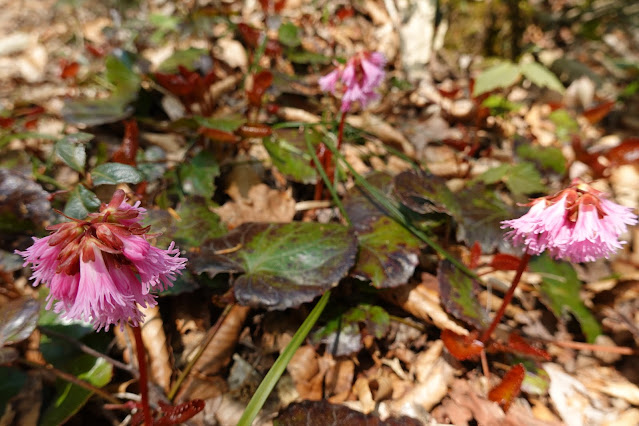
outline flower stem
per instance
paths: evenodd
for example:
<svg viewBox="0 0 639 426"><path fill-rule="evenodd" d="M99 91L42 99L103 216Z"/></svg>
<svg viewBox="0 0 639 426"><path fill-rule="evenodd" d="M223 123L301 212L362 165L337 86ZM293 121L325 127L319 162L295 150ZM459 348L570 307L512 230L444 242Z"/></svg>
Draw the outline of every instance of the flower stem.
<svg viewBox="0 0 639 426"><path fill-rule="evenodd" d="M484 331L479 340L483 343L485 343L490 339L492 334L501 320L507 307L511 301L515 291L521 279L521 277L529 262L531 255L527 253L525 253L521 260L510 287L504 297L501 305L488 329Z"/></svg>
<svg viewBox="0 0 639 426"><path fill-rule="evenodd" d="M145 351L140 327L132 327L136 345L136 354L138 362L139 374L139 382L141 401L145 425L148 426L153 426L153 420L149 403L148 388L148 378L146 360L146 351Z"/></svg>
<svg viewBox="0 0 639 426"><path fill-rule="evenodd" d="M49 364L42 364L24 359L20 359L17 361L26 366L45 369L61 379L83 388L98 395L111 403L116 404L121 403L118 399L101 389L88 382L81 379L71 374L58 369Z"/></svg>
<svg viewBox="0 0 639 426"><path fill-rule="evenodd" d="M332 184L336 183L335 182L335 165L333 161L332 151L328 150L326 153L325 162L325 169ZM343 141L343 133L345 121L346 113L342 111L338 127L337 142L336 150L340 152Z"/></svg>

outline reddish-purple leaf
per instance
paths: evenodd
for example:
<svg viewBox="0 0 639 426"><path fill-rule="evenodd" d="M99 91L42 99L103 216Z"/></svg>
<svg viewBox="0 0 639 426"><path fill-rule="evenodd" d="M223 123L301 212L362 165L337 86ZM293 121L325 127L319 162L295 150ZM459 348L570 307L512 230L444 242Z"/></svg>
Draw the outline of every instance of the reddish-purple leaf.
<svg viewBox="0 0 639 426"><path fill-rule="evenodd" d="M272 134L272 130L270 126L264 124L256 123L248 123L240 126L236 131L238 135L244 138L260 138L268 136Z"/></svg>
<svg viewBox="0 0 639 426"><path fill-rule="evenodd" d="M139 132L137 122L134 120L128 120L124 122L125 128L125 133L121 144L117 151L113 154L112 161L115 162L135 166L136 166L136 156L139 145Z"/></svg>
<svg viewBox="0 0 639 426"><path fill-rule="evenodd" d="M470 251L469 268L473 269L477 268L482 251L481 250L481 246L478 241L475 241Z"/></svg>
<svg viewBox="0 0 639 426"><path fill-rule="evenodd" d="M212 128L202 127L198 131L198 133L203 135L215 141L227 143L236 143L240 141L240 137L230 132Z"/></svg>
<svg viewBox="0 0 639 426"><path fill-rule="evenodd" d="M260 106L261 104L263 95L273 82L273 75L270 71L264 70L254 75L252 88L249 90L247 90L247 94L248 98L250 104L254 106Z"/></svg>
<svg viewBox="0 0 639 426"><path fill-rule="evenodd" d="M460 335L448 329L444 329L441 333L441 339L448 350L457 360L465 360L477 357L481 353L484 348L484 344L478 340L478 332L474 331L466 336Z"/></svg>
<svg viewBox="0 0 639 426"><path fill-rule="evenodd" d="M508 348L510 351L522 354L530 355L541 358L548 361L552 359L550 355L546 351L532 346L525 341L521 336L514 332L509 335L508 344Z"/></svg>
<svg viewBox="0 0 639 426"><path fill-rule="evenodd" d="M509 408L513 400L517 397L520 392L522 383L525 376L525 370L522 364L517 364L508 371L504 376L501 382L495 387L490 390L487 397L492 401L497 402L502 407L504 411L508 411Z"/></svg>
<svg viewBox="0 0 639 426"><path fill-rule="evenodd" d="M622 141L619 145L609 150L604 156L611 162L611 166L615 166L629 164L639 164L639 137L628 137Z"/></svg>
<svg viewBox="0 0 639 426"><path fill-rule="evenodd" d="M510 270L517 270L522 260L518 257L513 255L501 253L496 253L490 263L490 266L496 270L501 270L505 271Z"/></svg>
<svg viewBox="0 0 639 426"><path fill-rule="evenodd" d="M202 399L194 399L178 405L172 406L159 401L160 411L163 415L161 418L154 422L155 426L165 426L181 424L185 422L204 409L205 403Z"/></svg>
<svg viewBox="0 0 639 426"><path fill-rule="evenodd" d="M584 117L592 124L595 124L602 120L612 109L616 103L615 99L610 101L607 101L588 109L583 112Z"/></svg>

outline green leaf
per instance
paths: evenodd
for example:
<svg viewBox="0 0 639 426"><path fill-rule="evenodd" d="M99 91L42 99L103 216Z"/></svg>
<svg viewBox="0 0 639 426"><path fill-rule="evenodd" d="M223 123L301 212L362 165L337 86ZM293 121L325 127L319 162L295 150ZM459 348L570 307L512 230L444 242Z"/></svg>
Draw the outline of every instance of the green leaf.
<svg viewBox="0 0 639 426"><path fill-rule="evenodd" d="M105 63L106 69L106 79L115 87L114 96L126 98L129 102L135 99L141 83L141 77L130 68L125 62L114 56L108 56Z"/></svg>
<svg viewBox="0 0 639 426"><path fill-rule="evenodd" d="M287 50L286 55L289 60L295 63L302 64L327 64L331 62L331 58L318 53L311 52L303 50Z"/></svg>
<svg viewBox="0 0 639 426"><path fill-rule="evenodd" d="M105 99L87 99L77 100L75 99L66 101L62 111L63 120L70 124L81 124L89 126L94 126L121 121L129 116L134 112L133 108L128 105L131 100L129 97L117 96L112 96Z"/></svg>
<svg viewBox="0 0 639 426"><path fill-rule="evenodd" d="M487 184L492 184L503 181L512 193L518 195L528 194L546 191L546 187L541 183L542 178L540 174L532 163L524 162L515 165L505 164L500 165L485 172L476 179Z"/></svg>
<svg viewBox="0 0 639 426"><path fill-rule="evenodd" d="M494 184L501 181L511 168L511 165L507 164L502 164L498 166L488 170L477 177L477 179L487 184Z"/></svg>
<svg viewBox="0 0 639 426"><path fill-rule="evenodd" d="M571 116L569 112L564 109L559 109L550 113L549 118L556 126L556 132L557 138L561 141L569 141L573 134L579 133L579 125L575 119Z"/></svg>
<svg viewBox="0 0 639 426"><path fill-rule="evenodd" d="M208 151L201 151L187 163L182 165L179 170L179 174L184 192L191 195L196 195L204 197L208 199L212 197L215 191L215 185L214 180L221 173L215 155Z"/></svg>
<svg viewBox="0 0 639 426"><path fill-rule="evenodd" d="M450 215L454 212L458 212L460 208L453 194L446 185L446 180L440 177L419 171L409 170L399 174L393 179L394 191L398 198L404 205L412 210L422 214L433 213L445 213Z"/></svg>
<svg viewBox="0 0 639 426"><path fill-rule="evenodd" d="M201 126L208 128L220 130L228 132L233 132L236 130L246 122L246 119L241 117L228 117L222 118L210 117L194 116L195 121Z"/></svg>
<svg viewBox="0 0 639 426"><path fill-rule="evenodd" d="M142 181L144 177L136 168L129 165L118 163L105 163L94 168L91 173L94 186L109 184L114 185L120 183L138 183Z"/></svg>
<svg viewBox="0 0 639 426"><path fill-rule="evenodd" d="M473 93L475 97L498 88L506 88L512 85L520 78L521 74L519 67L511 62L501 62L483 71L477 78L475 82Z"/></svg>
<svg viewBox="0 0 639 426"><path fill-rule="evenodd" d="M74 170L83 173L86 161L86 152L84 144L93 138L93 135L86 133L77 133L75 134L69 135L59 140L55 145L55 150L57 154L64 162L67 165Z"/></svg>
<svg viewBox="0 0 639 426"><path fill-rule="evenodd" d="M382 206L375 201L363 190L358 185L348 190L346 195L343 200L344 207L352 223L354 229L358 232L364 232L368 230L371 223L379 219L380 217L387 216L386 211ZM378 172L374 172L366 177L365 182L382 193L385 197L389 198L392 191L392 177L386 173Z"/></svg>
<svg viewBox="0 0 639 426"><path fill-rule="evenodd" d="M178 66L182 66L191 71L196 69L200 60L209 54L207 49L191 48L187 48L187 49L175 51L171 56L160 64L157 71L164 73L174 73L178 71Z"/></svg>
<svg viewBox="0 0 639 426"><path fill-rule="evenodd" d="M297 130L280 130L276 132L278 133L263 139L263 144L270 156L274 166L289 179L298 182L305 184L313 184L317 182L318 177L315 168L311 166L311 157L306 151L306 147L303 135L299 135Z"/></svg>
<svg viewBox="0 0 639 426"><path fill-rule="evenodd" d="M279 42L286 46L291 47L298 47L301 43L299 36L299 30L297 26L290 22L288 22L281 25L278 30L278 38Z"/></svg>
<svg viewBox="0 0 639 426"><path fill-rule="evenodd" d="M221 221L219 216L211 210L207 204L201 198L195 197L190 197L180 204L177 212L181 219L178 223L177 230L173 235L178 242L188 248L201 246L205 241L223 236L227 233L227 228Z"/></svg>
<svg viewBox="0 0 639 426"><path fill-rule="evenodd" d="M542 178L540 174L532 163L522 162L511 167L510 169L504 178L505 184L512 193L518 195L546 192L546 187L541 182Z"/></svg>
<svg viewBox="0 0 639 426"><path fill-rule="evenodd" d="M81 409L92 394L92 392L73 384L59 380L57 387L57 392L54 400L44 413L40 421L40 425L45 426L56 426L62 424ZM97 358L87 355L82 355L73 360L73 367L71 372L79 378L88 382L97 387L103 387L111 381L113 366L101 358Z"/></svg>
<svg viewBox="0 0 639 426"><path fill-rule="evenodd" d="M166 154L164 150L157 146L150 146L143 151L139 151L136 155L137 167L139 171L143 174L144 180L149 181L159 180L163 176L167 169L166 158Z"/></svg>
<svg viewBox="0 0 639 426"><path fill-rule="evenodd" d="M27 381L27 374L24 372L14 367L6 367L0 366L0 417L4 414L5 409L9 400L17 395Z"/></svg>
<svg viewBox="0 0 639 426"><path fill-rule="evenodd" d="M509 112L513 112L518 110L522 108L523 104L509 101L508 99L501 95L497 94L493 94L488 97L482 102L482 106L488 107L491 111L491 115L503 115Z"/></svg>
<svg viewBox="0 0 639 426"><path fill-rule="evenodd" d="M387 216L383 216L371 224L368 230L356 232L359 243L359 253L356 265L350 274L364 280L370 280L372 285L377 288L390 288L405 284L412 275L419 261L418 257L422 244L420 240L399 224Z"/></svg>
<svg viewBox="0 0 639 426"><path fill-rule="evenodd" d="M440 262L437 274L439 284L441 301L447 312L459 319L479 329L485 328L489 323L485 311L478 302L478 295L480 287L478 282L456 267L449 260L444 260Z"/></svg>
<svg viewBox="0 0 639 426"><path fill-rule="evenodd" d="M544 87L562 93L566 90L557 77L543 65L537 62L528 62L530 63L520 64L519 67L524 76L533 83L540 87Z"/></svg>
<svg viewBox="0 0 639 426"><path fill-rule="evenodd" d="M574 269L569 263L556 261L544 254L531 260L530 265L531 270L541 274L542 278L542 283L540 289L545 301L556 317L561 319L566 311L570 311L579 322L588 342L593 343L598 335L602 332L599 324L594 316L581 300L580 294L581 284Z"/></svg>
<svg viewBox="0 0 639 426"><path fill-rule="evenodd" d="M458 204L463 207L458 213L452 214L458 224L457 233L457 239L471 245L476 241L480 243L483 252L491 252L498 247L503 250L507 250L508 246L503 237L504 232L501 228L501 221L518 217L516 209L506 204L494 191L479 185L475 185L455 194Z"/></svg>
<svg viewBox="0 0 639 426"><path fill-rule="evenodd" d="M86 218L89 213L95 211L100 207L101 203L98 197L91 191L87 189L82 185L80 184L73 189L65 206L64 211L65 215L73 218L80 219Z"/></svg>
<svg viewBox="0 0 639 426"><path fill-rule="evenodd" d="M337 284L348 272L355 262L357 250L357 242L353 233L343 226L335 224L327 224L294 222L285 224L246 223L233 230L224 237L212 240L202 246L199 252L193 253L190 260L191 269L198 273L207 273L212 277L219 273L241 273L234 283L235 298L243 305L257 306L280 310L298 306L313 299Z"/></svg>
<svg viewBox="0 0 639 426"><path fill-rule="evenodd" d="M564 174L566 170L566 160L560 148L550 147L533 146L529 144L523 144L517 147L516 152L519 157L533 161L538 164L543 168L550 169L559 174Z"/></svg>

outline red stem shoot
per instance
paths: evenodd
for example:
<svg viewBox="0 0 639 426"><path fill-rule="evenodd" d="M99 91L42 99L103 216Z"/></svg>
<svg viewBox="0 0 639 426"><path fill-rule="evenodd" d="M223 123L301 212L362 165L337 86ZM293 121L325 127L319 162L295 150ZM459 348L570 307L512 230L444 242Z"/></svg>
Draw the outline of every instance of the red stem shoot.
<svg viewBox="0 0 639 426"><path fill-rule="evenodd" d="M145 352L141 331L141 327L132 327L136 345L136 354L138 362L139 374L139 382L141 401L144 418L144 422L146 426L153 426L153 420L149 403L148 388L148 378Z"/></svg>
<svg viewBox="0 0 639 426"><path fill-rule="evenodd" d="M501 305L488 329L484 331L479 340L483 343L485 343L490 339L492 334L501 320L507 307L512 299L515 291L521 279L521 277L528 264L531 255L527 253L521 258L521 260L510 287L504 297Z"/></svg>

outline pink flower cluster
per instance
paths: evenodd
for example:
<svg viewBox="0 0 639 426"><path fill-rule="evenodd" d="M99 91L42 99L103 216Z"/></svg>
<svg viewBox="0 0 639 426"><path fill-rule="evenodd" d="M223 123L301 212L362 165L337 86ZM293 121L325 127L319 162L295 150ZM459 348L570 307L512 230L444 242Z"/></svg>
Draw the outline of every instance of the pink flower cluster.
<svg viewBox="0 0 639 426"><path fill-rule="evenodd" d="M607 258L618 250L622 244L618 238L629 226L637 224L637 217L630 208L624 207L605 198L605 194L576 180L571 186L554 195L535 199L528 204L531 208L525 215L517 219L502 222L502 228L513 228L506 235L517 245L524 244L528 253L535 255L547 250L554 258L568 260L574 262L589 262L601 258Z"/></svg>
<svg viewBox="0 0 639 426"><path fill-rule="evenodd" d="M337 89L338 81L342 83L344 92L342 97L341 112L347 112L350 110L352 103L358 101L363 108L370 102L380 97L375 91L383 80L385 73L383 68L387 62L383 54L379 52L361 52L349 59L345 66L341 66L319 79L319 85L322 90L334 94Z"/></svg>
<svg viewBox="0 0 639 426"><path fill-rule="evenodd" d="M83 220L75 220L47 227L53 232L48 237L34 239L34 244L24 251L15 251L25 258L25 265L32 264L34 286L44 283L50 290L47 309L58 299L53 310L68 319L78 319L92 322L95 328L108 330L111 324L123 326L126 322L138 327L144 317L138 305L145 307L157 305L155 298L150 292L152 288L162 291L168 287L185 266L187 259L179 257L179 251L172 242L167 250L158 249L147 241L148 227L143 227L140 222L146 210L138 206L139 202L132 206L126 203L125 192L117 189L108 205L102 205L99 213L93 213Z"/></svg>

